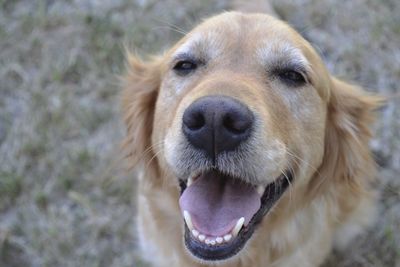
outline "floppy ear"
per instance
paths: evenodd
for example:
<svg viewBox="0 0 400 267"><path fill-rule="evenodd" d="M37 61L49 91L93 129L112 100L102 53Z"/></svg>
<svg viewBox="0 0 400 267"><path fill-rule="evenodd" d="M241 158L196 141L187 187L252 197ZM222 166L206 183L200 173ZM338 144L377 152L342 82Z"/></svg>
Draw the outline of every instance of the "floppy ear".
<svg viewBox="0 0 400 267"><path fill-rule="evenodd" d="M338 183L349 185L354 190L361 191L365 189L367 185L375 176L375 164L369 148L369 141L371 137L370 127L375 117L375 112L384 102L384 98L369 94L359 87L346 83L335 78L331 79L331 96L328 104L327 123L325 137L325 151L322 165L319 171L320 175L317 187L321 186L325 180L335 179Z"/></svg>
<svg viewBox="0 0 400 267"><path fill-rule="evenodd" d="M124 121L127 128L126 138L123 143L123 148L127 153L130 169L134 167L139 163L150 162L154 155L154 152L151 147L151 138L153 123L155 105L160 85L161 76L160 61L158 58L154 58L149 62L144 62L132 55L128 53L128 62L127 73L124 78L124 87L122 95L122 105L124 117Z"/></svg>

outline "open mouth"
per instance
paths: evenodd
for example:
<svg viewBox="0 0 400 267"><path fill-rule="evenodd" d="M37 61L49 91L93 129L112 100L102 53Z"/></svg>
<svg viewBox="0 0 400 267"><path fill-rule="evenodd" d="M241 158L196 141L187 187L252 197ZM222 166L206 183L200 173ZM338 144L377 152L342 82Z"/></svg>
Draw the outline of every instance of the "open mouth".
<svg viewBox="0 0 400 267"><path fill-rule="evenodd" d="M186 181L181 181L181 196L179 202L184 217L185 225L185 244L188 250L195 256L203 260L213 261L226 259L236 254L241 250L252 235L257 226L272 207L283 194L285 192L293 178L293 173L289 171L281 174L275 181L266 186L257 186L247 183L240 179L224 174L217 170L211 170L191 177Z"/></svg>

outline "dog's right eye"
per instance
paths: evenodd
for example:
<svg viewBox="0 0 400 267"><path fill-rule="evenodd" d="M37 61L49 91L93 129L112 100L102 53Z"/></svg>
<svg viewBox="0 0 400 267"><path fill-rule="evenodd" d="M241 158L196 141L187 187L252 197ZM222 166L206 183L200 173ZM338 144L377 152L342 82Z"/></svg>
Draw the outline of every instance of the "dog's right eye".
<svg viewBox="0 0 400 267"><path fill-rule="evenodd" d="M187 60L183 60L178 62L177 62L173 69L177 74L183 76L187 75L197 69L197 65L195 62Z"/></svg>

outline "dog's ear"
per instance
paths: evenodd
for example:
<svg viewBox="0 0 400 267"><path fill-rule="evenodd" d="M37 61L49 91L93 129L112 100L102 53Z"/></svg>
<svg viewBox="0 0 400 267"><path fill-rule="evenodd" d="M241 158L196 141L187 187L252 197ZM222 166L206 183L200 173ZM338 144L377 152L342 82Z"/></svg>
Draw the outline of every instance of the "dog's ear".
<svg viewBox="0 0 400 267"><path fill-rule="evenodd" d="M126 151L130 169L141 163L147 163L151 161L154 155L154 152L151 147L151 139L155 107L161 80L161 62L159 58L153 58L148 62L144 62L133 55L128 53L127 69L127 73L123 79L124 87L122 94L122 106L127 133L122 147Z"/></svg>
<svg viewBox="0 0 400 267"><path fill-rule="evenodd" d="M370 127L375 118L375 111L383 105L384 101L382 97L368 93L358 86L349 84L336 78L332 78L332 88L330 101L328 107L328 114L330 122L332 122L338 133L345 137L349 138L358 143L367 144L371 136Z"/></svg>
<svg viewBox="0 0 400 267"><path fill-rule="evenodd" d="M328 105L327 121L325 137L325 151L322 165L319 171L319 182L313 184L322 185L323 181L328 177L334 179L340 183L345 183L355 190L363 190L367 182L374 178L375 172L375 164L369 148L369 141L371 137L370 127L375 117L376 110L384 104L384 98L375 95L369 94L360 87L346 83L336 78L331 78L331 93Z"/></svg>

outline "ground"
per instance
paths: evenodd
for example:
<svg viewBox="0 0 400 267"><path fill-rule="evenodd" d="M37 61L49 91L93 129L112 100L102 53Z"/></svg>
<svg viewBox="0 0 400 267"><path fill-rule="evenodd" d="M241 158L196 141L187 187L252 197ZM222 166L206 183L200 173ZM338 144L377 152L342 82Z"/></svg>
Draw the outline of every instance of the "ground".
<svg viewBox="0 0 400 267"><path fill-rule="evenodd" d="M124 130L120 118L119 94L120 90L119 76L123 73L125 46L142 55L159 52L166 49L203 18L228 8L228 1L82 0L0 0L0 267L73 266L116 266L144 266L138 258L134 228L135 220L135 175L126 172L119 162L122 157L119 146ZM353 243L347 252L333 252L324 267L385 266L400 266L400 132L400 2L396 0L359 0L349 1L321 0L275 0L274 6L280 16L297 28L318 50L332 73L342 78L358 83L369 90L389 97L387 105L380 110L374 131L375 135L371 145L380 166L378 187L381 193L379 216L375 225Z"/></svg>

